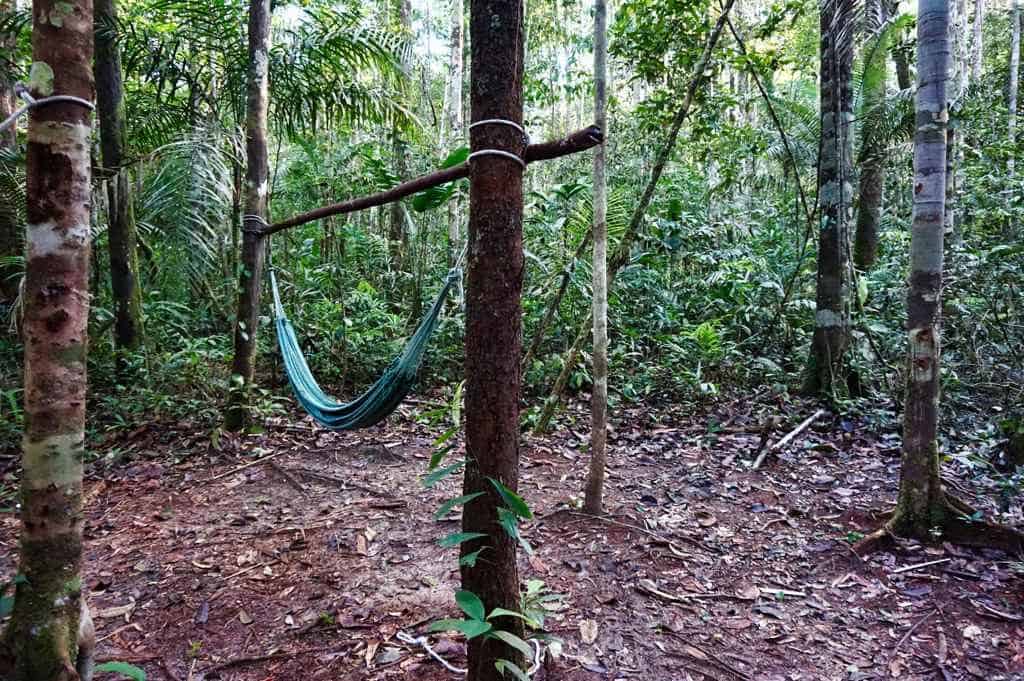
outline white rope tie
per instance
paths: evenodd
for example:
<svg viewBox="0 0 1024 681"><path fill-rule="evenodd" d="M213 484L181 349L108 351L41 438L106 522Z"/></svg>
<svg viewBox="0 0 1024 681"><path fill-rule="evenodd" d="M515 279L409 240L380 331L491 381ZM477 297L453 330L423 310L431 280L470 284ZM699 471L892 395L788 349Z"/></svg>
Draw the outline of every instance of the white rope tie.
<svg viewBox="0 0 1024 681"><path fill-rule="evenodd" d="M494 155L499 156L513 160L520 164L525 170L526 166L525 161L517 155L511 152L495 149L484 149L471 153L468 158L470 160L485 155Z"/></svg>
<svg viewBox="0 0 1024 681"><path fill-rule="evenodd" d="M270 226L269 222L262 216L254 214L245 214L241 216L243 223L241 231L257 234L262 234L265 229ZM261 226L257 228L251 228L246 223L250 221L255 222Z"/></svg>
<svg viewBox="0 0 1024 681"><path fill-rule="evenodd" d="M16 122L18 118L30 110L53 103L64 102L75 103L92 111L96 108L93 103L89 101L78 97L67 95L57 95L34 99L23 86L19 84L16 88L16 92L26 101L26 104L16 110L0 124L0 132L4 132Z"/></svg>
<svg viewBox="0 0 1024 681"><path fill-rule="evenodd" d="M526 145L529 145L530 138L523 126L511 120L498 118L489 118L472 123L467 127L471 130L475 127L485 125L505 125L513 128L519 131L523 136ZM468 157L468 161L485 155L492 155L510 159L516 161L525 171L526 165L525 160L519 156L509 151L494 149L484 149L471 153Z"/></svg>
<svg viewBox="0 0 1024 681"><path fill-rule="evenodd" d="M397 639L408 645L420 646L432 657L443 665L448 670L454 673L462 675L467 674L467 670L456 667L452 665L435 651L433 650L426 636L412 636L402 631L396 633ZM540 667L541 661L541 643L536 639L529 639L530 643L534 645L534 656L532 665L527 672L527 676L533 676Z"/></svg>

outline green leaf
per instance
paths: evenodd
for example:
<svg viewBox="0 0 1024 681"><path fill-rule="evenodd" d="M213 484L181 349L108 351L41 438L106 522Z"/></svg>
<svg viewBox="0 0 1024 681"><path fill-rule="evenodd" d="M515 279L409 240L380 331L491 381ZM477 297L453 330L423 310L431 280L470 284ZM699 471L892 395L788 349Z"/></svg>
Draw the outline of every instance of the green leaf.
<svg viewBox="0 0 1024 681"><path fill-rule="evenodd" d="M477 620L455 619L444 619L430 624L429 631L448 631L453 630L462 632L468 639L487 633L492 630L492 625L488 622Z"/></svg>
<svg viewBox="0 0 1024 681"><path fill-rule="evenodd" d="M474 593L466 590L461 590L456 593L455 598L458 605L468 616L476 620L484 620L486 611L483 603L479 597Z"/></svg>
<svg viewBox="0 0 1024 681"><path fill-rule="evenodd" d="M451 418L455 428L459 428L461 421L462 396L465 383L463 379L456 387L451 403Z"/></svg>
<svg viewBox="0 0 1024 681"><path fill-rule="evenodd" d="M501 507L497 509L499 518L499 523L508 535L517 541L528 555L533 555L533 549L529 544L522 536L519 530L518 519L513 511L509 509Z"/></svg>
<svg viewBox="0 0 1024 681"><path fill-rule="evenodd" d="M494 630L488 635L499 639L516 649L523 654L526 659L532 659L535 653L529 643L512 633L501 630Z"/></svg>
<svg viewBox="0 0 1024 681"><path fill-rule="evenodd" d="M459 565L464 566L474 567L479 556L488 547L484 547L465 555L460 558Z"/></svg>
<svg viewBox="0 0 1024 681"><path fill-rule="evenodd" d="M428 472L432 472L437 468L447 455L450 452L455 448L455 444L448 444L450 445L441 446L433 452L428 467Z"/></svg>
<svg viewBox="0 0 1024 681"><path fill-rule="evenodd" d="M100 664L95 667L95 672L106 672L119 674L133 681L146 681L146 675L145 671L133 665L122 662L109 662Z"/></svg>
<svg viewBox="0 0 1024 681"><path fill-rule="evenodd" d="M434 514L434 520L440 520L454 508L457 506L462 505L482 495L484 492L478 492L467 495L465 495L445 501Z"/></svg>
<svg viewBox="0 0 1024 681"><path fill-rule="evenodd" d="M486 534L473 532L461 532L451 534L443 538L438 541L439 546L446 548L457 546L467 541L482 537L486 537Z"/></svg>
<svg viewBox="0 0 1024 681"><path fill-rule="evenodd" d="M532 619L521 613L503 608L495 608L487 617L488 621L497 617L515 617L529 623L533 621Z"/></svg>
<svg viewBox="0 0 1024 681"><path fill-rule="evenodd" d="M459 470L465 465L465 461L462 460L444 468L432 472L423 478L422 484L426 488L430 488L449 475Z"/></svg>
<svg viewBox="0 0 1024 681"><path fill-rule="evenodd" d="M496 489L504 502L509 509L518 516L525 519L533 519L533 514L523 498L508 488L499 481L493 478L487 478Z"/></svg>
<svg viewBox="0 0 1024 681"><path fill-rule="evenodd" d="M441 167L444 169L450 168L465 162L468 158L471 149L467 146L462 146L452 151L443 162Z"/></svg>
<svg viewBox="0 0 1024 681"><path fill-rule="evenodd" d="M500 659L495 662L496 669L504 676L506 671L510 671L518 681L530 681L530 679L523 670L513 663L507 660Z"/></svg>

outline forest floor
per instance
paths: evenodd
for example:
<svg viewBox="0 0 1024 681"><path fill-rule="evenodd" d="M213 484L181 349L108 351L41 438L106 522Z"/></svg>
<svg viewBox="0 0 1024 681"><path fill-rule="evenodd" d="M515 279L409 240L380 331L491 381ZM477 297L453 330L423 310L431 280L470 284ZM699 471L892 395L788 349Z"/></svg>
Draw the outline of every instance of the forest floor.
<svg viewBox="0 0 1024 681"><path fill-rule="evenodd" d="M767 439L748 404L729 403L701 416L652 418L644 409L619 414L611 439L605 519L591 519L575 512L586 466L584 433L566 429L549 438L529 439L523 447L520 490L537 514L523 529L536 554L521 556L521 578L541 581L562 599L548 604L546 630L563 640L561 656L542 665L535 679L749 680L784 681L831 679L1024 679L1024 576L1019 559L996 552L904 544L861 560L851 551L850 541L878 526L894 499L899 465L898 437L872 434L865 424L826 416L758 472L747 467L763 440L773 441L814 408L807 406L768 405L790 421ZM455 614L453 594L458 587L457 551L438 547L437 540L458 528L457 511L439 523L432 518L441 501L460 494L461 476L452 476L429 490L420 484L440 429L418 424L406 411L379 428L353 433L324 432L307 420L277 419L264 434L218 440L219 449L186 425L154 424L114 440L87 478L86 581L97 627L100 659L131 662L145 669L149 680L457 679L417 648L397 641L396 633L423 634L431 621ZM12 575L16 553L16 517L0 514L0 579ZM464 665L465 644L432 634L436 649L456 665ZM953 470L949 483L968 489Z"/></svg>

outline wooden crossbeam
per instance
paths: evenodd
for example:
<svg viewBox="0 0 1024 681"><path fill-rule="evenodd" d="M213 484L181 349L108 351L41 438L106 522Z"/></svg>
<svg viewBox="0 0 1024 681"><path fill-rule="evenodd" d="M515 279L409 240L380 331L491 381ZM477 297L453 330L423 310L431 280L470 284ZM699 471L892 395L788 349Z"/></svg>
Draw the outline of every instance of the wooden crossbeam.
<svg viewBox="0 0 1024 681"><path fill-rule="evenodd" d="M260 234L267 235L334 215L350 213L394 202L433 187L469 176L470 166L468 161L459 165L415 178L382 192L322 207L300 214L258 230ZM577 131L562 139L529 145L526 150L525 161L529 163L548 160L585 151L603 142L603 132L595 125Z"/></svg>

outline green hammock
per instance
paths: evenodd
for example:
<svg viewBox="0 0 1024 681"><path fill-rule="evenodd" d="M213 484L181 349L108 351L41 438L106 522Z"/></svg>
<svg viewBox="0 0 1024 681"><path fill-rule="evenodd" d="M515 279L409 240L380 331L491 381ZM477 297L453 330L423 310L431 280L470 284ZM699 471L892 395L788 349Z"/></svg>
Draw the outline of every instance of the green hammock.
<svg viewBox="0 0 1024 681"><path fill-rule="evenodd" d="M401 355L395 359L379 379L364 393L349 403L338 402L325 393L316 382L302 353L292 325L284 313L274 271L270 271L278 343L292 389L301 406L322 426L335 430L348 430L364 428L377 424L393 412L410 392L431 335L436 328L444 302L451 288L461 281L462 273L458 267L449 272L438 296L407 343Z"/></svg>

